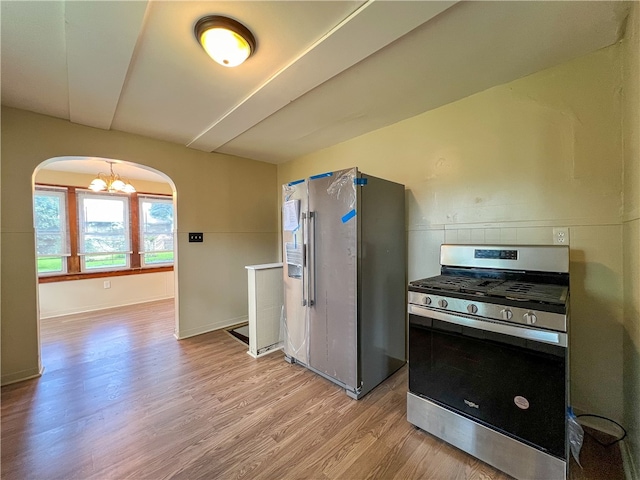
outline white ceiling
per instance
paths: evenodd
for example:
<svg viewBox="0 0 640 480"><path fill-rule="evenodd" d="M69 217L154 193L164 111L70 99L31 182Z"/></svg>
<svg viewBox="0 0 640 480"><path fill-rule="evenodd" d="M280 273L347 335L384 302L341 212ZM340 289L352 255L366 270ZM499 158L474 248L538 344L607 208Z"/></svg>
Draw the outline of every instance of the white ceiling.
<svg viewBox="0 0 640 480"><path fill-rule="evenodd" d="M462 2L418 1L231 1L227 2L173 1L1 1L1 68L2 104L48 115L99 128L119 130L178 143L198 150L223 152L278 164L348 139L615 43L620 40L630 3L615 1ZM194 38L193 27L197 19L208 14L224 14L239 20L255 33L258 45L255 55L238 68L225 68L210 60Z"/></svg>
<svg viewBox="0 0 640 480"><path fill-rule="evenodd" d="M83 174L95 176L99 173L110 174L110 166L108 162L113 162L113 168L114 172L126 180L142 180L161 183L169 183L165 176L147 167L142 167L135 164L123 161L93 157L66 156L51 159L45 164L41 166L41 169Z"/></svg>

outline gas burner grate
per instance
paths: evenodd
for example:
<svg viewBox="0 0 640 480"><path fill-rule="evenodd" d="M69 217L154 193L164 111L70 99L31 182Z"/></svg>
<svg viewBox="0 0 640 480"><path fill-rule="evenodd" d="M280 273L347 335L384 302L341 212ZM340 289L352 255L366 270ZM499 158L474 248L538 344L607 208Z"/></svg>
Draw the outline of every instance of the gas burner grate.
<svg viewBox="0 0 640 480"><path fill-rule="evenodd" d="M513 282L513 284L511 284L506 288L504 289L508 292L515 293L529 293L534 287L535 289L535 285L529 283Z"/></svg>
<svg viewBox="0 0 640 480"><path fill-rule="evenodd" d="M568 288L564 286L551 284L540 284L516 281L507 281L495 287L488 292L491 295L508 298L513 300L530 301L535 301L553 304L561 304L565 303L567 296Z"/></svg>
<svg viewBox="0 0 640 480"><path fill-rule="evenodd" d="M479 295L483 295L492 288L504 282L503 281L491 279L448 275L441 275L411 282L411 286L456 292L464 292Z"/></svg>
<svg viewBox="0 0 640 480"><path fill-rule="evenodd" d="M562 285L533 283L514 280L507 281L493 278L484 278L449 275L441 275L411 282L409 286L439 291L454 297L454 293L464 293L479 296L490 296L498 298L505 298L518 301L531 301L535 302L560 305L566 302L568 295L568 288Z"/></svg>

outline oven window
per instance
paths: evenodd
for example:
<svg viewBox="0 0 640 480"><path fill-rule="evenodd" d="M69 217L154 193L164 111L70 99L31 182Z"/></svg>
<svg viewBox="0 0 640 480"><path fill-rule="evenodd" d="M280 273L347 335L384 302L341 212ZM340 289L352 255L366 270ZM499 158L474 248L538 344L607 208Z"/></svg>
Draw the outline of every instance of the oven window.
<svg viewBox="0 0 640 480"><path fill-rule="evenodd" d="M536 447L560 458L565 458L566 364L566 348L560 347L416 316L410 314L409 353L409 387L410 391Z"/></svg>

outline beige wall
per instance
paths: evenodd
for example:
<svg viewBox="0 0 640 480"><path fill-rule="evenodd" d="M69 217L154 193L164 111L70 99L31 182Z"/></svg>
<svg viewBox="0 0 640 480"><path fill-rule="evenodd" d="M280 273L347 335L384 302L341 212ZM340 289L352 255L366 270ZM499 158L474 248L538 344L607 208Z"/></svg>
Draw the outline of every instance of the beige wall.
<svg viewBox="0 0 640 480"><path fill-rule="evenodd" d="M571 349L572 403L577 409L603 415L621 422L623 414L622 383L622 244L621 46L613 46L582 58L481 93L280 166L277 171L279 184L317 173L355 165L365 172L407 185L407 218L410 280L437 273L439 246L442 242L551 244L553 226L570 227L571 265Z"/></svg>
<svg viewBox="0 0 640 480"><path fill-rule="evenodd" d="M624 364L623 368L624 388L624 420L629 436L625 442L628 446L636 474L640 475L640 6L636 1L628 19L625 37L623 41L624 62L623 77L624 106L623 119L624 159L624 251L624 335L623 344Z"/></svg>
<svg viewBox="0 0 640 480"><path fill-rule="evenodd" d="M277 260L277 229L276 166L232 156L200 152L178 145L114 131L105 131L19 110L2 107L1 246L2 384L39 373L37 291L32 206L32 175L38 164L50 158L64 156L93 156L123 160L155 168L171 178L177 188L177 273L176 292L179 320L179 337L185 337L228 325L247 315L247 285L245 265L267 263ZM187 243L188 231L204 232L204 243Z"/></svg>

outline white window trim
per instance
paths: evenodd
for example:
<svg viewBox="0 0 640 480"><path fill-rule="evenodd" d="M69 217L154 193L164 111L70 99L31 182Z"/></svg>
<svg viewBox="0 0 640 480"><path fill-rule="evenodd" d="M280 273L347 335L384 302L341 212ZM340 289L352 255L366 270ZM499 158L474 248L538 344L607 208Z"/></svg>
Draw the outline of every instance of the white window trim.
<svg viewBox="0 0 640 480"><path fill-rule="evenodd" d="M77 190L78 228L78 255L80 258L80 269L82 273L88 273L114 271L131 269L131 255L130 208L129 203L130 197L126 195L99 193L95 193L83 190ZM123 206L123 213L125 236L128 250L113 252L84 252L84 246L85 242L84 235L85 235L84 228L86 215L83 207L85 199L95 199L99 200L110 199L116 199L122 202ZM86 268L86 256L115 255L124 254L125 258L124 265L109 266L102 268Z"/></svg>
<svg viewBox="0 0 640 480"><path fill-rule="evenodd" d="M148 254L172 252L176 249L164 250L144 251L144 227L146 223L142 218L144 209L142 207L142 203L146 200L150 199L159 201L159 203L165 203L170 204L174 209L173 199L172 197L159 195L145 194L139 194L138 199L139 219L138 217L139 231L140 261L141 268L154 268L166 266L173 266L175 262L175 257L172 261L147 263L145 261L145 255ZM175 243L175 222L174 222L171 229L171 233Z"/></svg>
<svg viewBox="0 0 640 480"><path fill-rule="evenodd" d="M47 276L62 275L67 273L67 259L70 255L69 248L68 211L67 212L68 205L67 200L68 190L64 187L45 187L38 186L34 187L33 202L34 211L33 216L36 246L36 252L37 252L38 233L35 210L35 197L39 195L41 196L46 195L60 198L61 214L60 222L61 224L61 229L60 233L63 238L63 244L65 247L59 255L55 254L40 255L36 253L36 269L38 276ZM37 270L37 263L40 258L61 258L61 270L57 271L41 272Z"/></svg>

